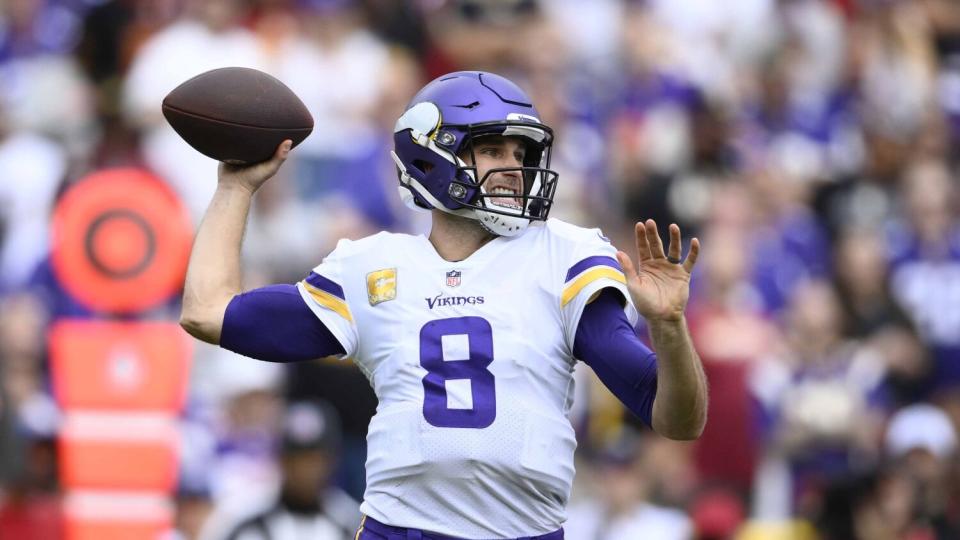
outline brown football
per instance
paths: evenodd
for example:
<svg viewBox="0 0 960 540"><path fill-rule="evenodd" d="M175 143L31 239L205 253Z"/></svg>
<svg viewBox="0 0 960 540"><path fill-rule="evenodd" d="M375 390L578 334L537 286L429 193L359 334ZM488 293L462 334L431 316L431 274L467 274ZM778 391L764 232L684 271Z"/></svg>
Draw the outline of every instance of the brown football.
<svg viewBox="0 0 960 540"><path fill-rule="evenodd" d="M236 67L229 67L209 71L187 80L168 94L162 102L162 112L175 131L196 150L214 159L233 164L252 164L270 159L279 144L286 139L292 139L294 147L304 140L313 130L313 118L303 103L289 88L276 78L255 69Z"/></svg>

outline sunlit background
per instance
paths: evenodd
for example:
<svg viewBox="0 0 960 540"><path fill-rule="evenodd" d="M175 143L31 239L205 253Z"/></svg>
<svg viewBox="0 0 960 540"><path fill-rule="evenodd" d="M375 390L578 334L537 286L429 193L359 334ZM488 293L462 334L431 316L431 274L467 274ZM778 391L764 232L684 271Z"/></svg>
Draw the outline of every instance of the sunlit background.
<svg viewBox="0 0 960 540"><path fill-rule="evenodd" d="M956 156L960 141L960 3L949 0L53 0L6 0L0 4L0 539L116 538L259 539L249 519L276 507L280 484L301 495L314 540L352 538L364 487L365 431L377 403L363 375L349 363L265 364L193 342L176 326L178 294L150 284L121 292L86 280L55 253L64 237L83 238L89 223L58 225L68 232L52 241L54 208L97 172L122 168L126 176L147 172L159 190L173 190L169 212L147 226L196 226L215 187L216 163L185 145L161 117L160 102L171 88L216 66L249 66L273 73L300 96L315 118L315 130L257 197L244 244L245 287L301 280L341 238L357 238L382 230L423 233L430 224L401 206L390 150L392 125L416 89L435 76L462 68L502 73L530 92L543 120L558 133L553 166L561 175L553 217L601 229L622 249L631 250L631 223L650 217L701 238L704 250L693 280L687 320L710 379L710 420L700 441L680 444L657 437L619 405L587 368L579 369L572 421L579 435L578 472L565 527L570 540L709 539L960 539L960 213ZM119 266L136 263L137 230L116 226L98 256ZM159 199L130 191L127 203L136 214ZM152 264L182 273L182 261L175 256ZM104 327L125 331L119 351ZM125 388L133 394L110 402L106 397ZM141 294L161 297L131 309Z"/></svg>

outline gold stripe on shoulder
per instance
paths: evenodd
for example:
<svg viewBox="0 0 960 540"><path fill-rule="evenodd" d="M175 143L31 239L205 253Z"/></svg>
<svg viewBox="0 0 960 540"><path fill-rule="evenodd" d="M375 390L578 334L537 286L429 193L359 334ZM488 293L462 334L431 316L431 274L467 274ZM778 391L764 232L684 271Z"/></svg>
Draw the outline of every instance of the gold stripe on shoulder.
<svg viewBox="0 0 960 540"><path fill-rule="evenodd" d="M345 319L352 322L352 315L345 301L335 296L312 285L304 280L300 282L313 299L318 303L332 310Z"/></svg>
<svg viewBox="0 0 960 540"><path fill-rule="evenodd" d="M585 287L591 283L599 279L607 278L626 285L626 279L622 272L611 267L605 266L600 266L591 269L583 273L568 285L563 291L561 298L561 307L566 306Z"/></svg>

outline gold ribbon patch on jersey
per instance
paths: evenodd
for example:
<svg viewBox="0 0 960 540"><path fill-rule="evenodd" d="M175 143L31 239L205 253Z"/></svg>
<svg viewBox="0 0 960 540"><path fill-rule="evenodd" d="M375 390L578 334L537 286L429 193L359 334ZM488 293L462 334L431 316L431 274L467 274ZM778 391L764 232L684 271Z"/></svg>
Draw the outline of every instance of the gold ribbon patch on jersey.
<svg viewBox="0 0 960 540"><path fill-rule="evenodd" d="M397 292L397 268L388 268L375 271L368 273L366 277L368 297L368 300L371 306L395 299Z"/></svg>

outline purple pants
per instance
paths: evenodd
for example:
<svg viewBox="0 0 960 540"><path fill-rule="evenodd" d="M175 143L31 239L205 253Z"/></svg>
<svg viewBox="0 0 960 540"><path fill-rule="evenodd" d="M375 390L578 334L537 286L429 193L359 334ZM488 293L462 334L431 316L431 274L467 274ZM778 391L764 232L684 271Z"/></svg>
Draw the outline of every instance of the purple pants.
<svg viewBox="0 0 960 540"><path fill-rule="evenodd" d="M463 540L457 538L415 529L390 526L379 522L365 515L355 536L355 540ZM562 529L553 532L538 536L518 538L514 540L563 540L564 536Z"/></svg>

